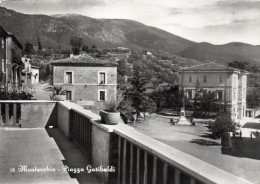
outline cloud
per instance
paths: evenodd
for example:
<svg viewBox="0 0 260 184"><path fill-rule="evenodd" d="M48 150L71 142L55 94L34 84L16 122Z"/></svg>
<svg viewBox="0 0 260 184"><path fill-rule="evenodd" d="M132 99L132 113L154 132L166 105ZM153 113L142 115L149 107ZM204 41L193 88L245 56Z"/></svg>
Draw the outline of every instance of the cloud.
<svg viewBox="0 0 260 184"><path fill-rule="evenodd" d="M232 1L220 1L215 4L216 7L224 9L234 10L239 11L243 10L245 11L249 11L253 9L258 10L260 9L260 1L254 0L249 1L251 0L242 1L240 0L238 1L234 0Z"/></svg>
<svg viewBox="0 0 260 184"><path fill-rule="evenodd" d="M104 0L63 0L59 3L64 6L75 7L79 8L80 7L88 7L103 6L108 4L108 1Z"/></svg>
<svg viewBox="0 0 260 184"><path fill-rule="evenodd" d="M186 38L197 41L206 41L215 43L233 41L236 39L241 40L248 40L252 43L260 42L259 37L253 41L253 37L260 33L259 22L256 21L260 19L260 0L189 0L164 0L160 1L156 0L7 0L3 4L7 7L23 13L40 14L46 14L50 15L57 14L62 14L75 13L84 15L95 18L115 18L135 20L151 26L157 27Z"/></svg>

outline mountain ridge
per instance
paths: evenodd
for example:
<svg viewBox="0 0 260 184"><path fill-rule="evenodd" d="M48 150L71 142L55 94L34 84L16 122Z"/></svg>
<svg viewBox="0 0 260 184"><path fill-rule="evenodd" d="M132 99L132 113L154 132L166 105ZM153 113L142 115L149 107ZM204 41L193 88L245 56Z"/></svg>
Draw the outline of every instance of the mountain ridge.
<svg viewBox="0 0 260 184"><path fill-rule="evenodd" d="M191 41L172 34L154 27L148 26L136 21L124 19L98 19L76 14L55 15L51 16L38 14L34 15L19 13L15 11L0 7L0 24L11 33L12 31L23 44L26 41L32 42L35 46L37 43L37 34L38 34L44 47L50 47L58 48L60 44L63 48L70 47L69 42L70 37L75 36L82 37L85 43L90 46L94 44L101 48L121 46L125 47L141 49L158 50L165 51L171 54L175 54L187 47L195 43Z"/></svg>
<svg viewBox="0 0 260 184"><path fill-rule="evenodd" d="M46 15L38 14L34 15L21 13L1 7L0 8L0 23L8 32L12 32L24 44L27 40L37 46L37 36L38 34L44 48L48 48L49 47L57 49L60 47L70 49L70 37L74 36L78 36L83 38L84 43L90 47L94 44L99 48L103 48L126 47L132 49L137 49L142 50L146 49L152 52L162 51L172 55L177 55L183 57L205 61L216 61L226 65L230 62L236 61L246 61L250 63L260 65L260 45L252 45L247 43L237 42L232 42L221 45L217 45L207 42L203 42L197 43L173 34L161 29L143 24L143 23L132 20L124 19L97 19L78 14L66 14Z"/></svg>

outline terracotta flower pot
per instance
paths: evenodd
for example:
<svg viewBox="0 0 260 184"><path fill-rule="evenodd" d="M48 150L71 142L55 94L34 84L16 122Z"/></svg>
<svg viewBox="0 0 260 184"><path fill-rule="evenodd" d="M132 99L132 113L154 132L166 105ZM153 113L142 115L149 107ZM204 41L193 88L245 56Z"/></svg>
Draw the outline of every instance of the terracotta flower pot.
<svg viewBox="0 0 260 184"><path fill-rule="evenodd" d="M55 95L53 98L54 101L65 101L66 99L66 95Z"/></svg>
<svg viewBox="0 0 260 184"><path fill-rule="evenodd" d="M104 123L112 125L116 125L117 124L121 121L120 112L108 112L101 110L100 113L101 118L101 122Z"/></svg>

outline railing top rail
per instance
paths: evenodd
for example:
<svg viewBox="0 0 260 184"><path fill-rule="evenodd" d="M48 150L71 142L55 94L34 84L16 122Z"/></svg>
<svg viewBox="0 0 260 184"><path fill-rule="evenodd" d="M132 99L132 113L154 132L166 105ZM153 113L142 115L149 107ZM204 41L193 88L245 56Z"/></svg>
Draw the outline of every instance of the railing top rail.
<svg viewBox="0 0 260 184"><path fill-rule="evenodd" d="M89 110L87 110L80 106L72 102L68 101L59 101L59 104L68 109L71 109L86 117L91 120L100 120L100 116L94 113Z"/></svg>
<svg viewBox="0 0 260 184"><path fill-rule="evenodd" d="M56 101L42 100L0 100L0 103L58 103Z"/></svg>
<svg viewBox="0 0 260 184"><path fill-rule="evenodd" d="M208 184L218 183L221 184L238 184L236 183L243 184L249 184L250 182L242 178L240 178L220 169L201 160L183 152L167 145L154 139L147 136L132 129L132 128L125 125L121 125L119 126L115 126L114 131L117 134L132 143L140 147L163 160L195 178L198 180Z"/></svg>

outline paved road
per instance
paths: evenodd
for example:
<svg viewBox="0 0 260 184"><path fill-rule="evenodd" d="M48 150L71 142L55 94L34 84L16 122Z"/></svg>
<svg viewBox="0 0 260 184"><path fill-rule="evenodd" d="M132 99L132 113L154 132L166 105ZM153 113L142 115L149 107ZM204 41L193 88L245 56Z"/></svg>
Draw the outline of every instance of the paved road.
<svg viewBox="0 0 260 184"><path fill-rule="evenodd" d="M40 83L42 82L39 83L36 85L35 90L33 94L33 99L42 100L50 100L50 92L49 92L44 89L50 85L47 83Z"/></svg>
<svg viewBox="0 0 260 184"><path fill-rule="evenodd" d="M241 140L237 138L233 140L233 149L229 151L221 151L220 140L216 140L212 139L208 136L210 132L209 133L205 124L198 124L194 127L190 126L175 126L170 124L168 119L158 117L154 117L148 121L148 123L137 125L136 130L156 139L162 142L211 164L229 172L240 177L247 179L247 180L257 184L260 184L260 135L255 137L251 142L250 138L245 137Z"/></svg>
<svg viewBox="0 0 260 184"><path fill-rule="evenodd" d="M39 184L37 183L45 184L49 183L62 184L91 183L99 183L93 175L83 173L74 175L62 169L64 164L70 167L80 167L89 163L82 153L70 142L65 140L65 139L61 134L58 129L54 129L47 132L42 128L38 129L0 128L0 183L17 184ZM37 169L46 169L46 172L33 172L36 166ZM22 169L22 165L24 169L19 172L18 168ZM49 134L54 136L55 138L50 137ZM62 148L60 152L59 146ZM61 151L65 151L62 155ZM47 172L47 166L49 169ZM11 170L15 168L15 171Z"/></svg>

